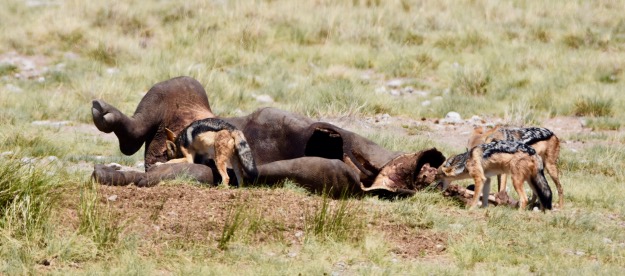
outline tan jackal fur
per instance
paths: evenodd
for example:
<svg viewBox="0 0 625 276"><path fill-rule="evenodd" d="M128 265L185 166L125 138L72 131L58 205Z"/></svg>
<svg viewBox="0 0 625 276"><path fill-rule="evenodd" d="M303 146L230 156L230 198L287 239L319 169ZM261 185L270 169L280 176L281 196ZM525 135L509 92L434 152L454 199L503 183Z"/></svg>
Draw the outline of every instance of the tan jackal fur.
<svg viewBox="0 0 625 276"><path fill-rule="evenodd" d="M468 141L468 147L471 148L483 143L488 143L494 141L500 141L504 140L511 141L519 141L531 146L542 159L543 165L555 184L558 194L558 208L564 208L564 195L562 186L559 179L560 173L557 165L560 149L560 141L558 137L549 130L545 128L530 127L528 128L513 128L497 126L489 130L485 130L481 127L476 127ZM506 187L507 178L505 174L497 176L499 184L499 192L504 191ZM535 202L535 197L533 197L531 202Z"/></svg>
<svg viewBox="0 0 625 276"><path fill-rule="evenodd" d="M446 189L450 181L471 178L475 181L474 195L469 204L470 209L476 207L485 182L489 177L503 173L511 175L513 185L519 196L519 206L521 210L525 209L528 201L523 185L526 180L539 199L543 210L552 208L552 194L543 173L542 161L533 148L523 143L511 141L498 141L476 146L466 152L449 158L438 168L437 178L443 182L443 189Z"/></svg>
<svg viewBox="0 0 625 276"><path fill-rule="evenodd" d="M227 173L227 168L232 168L235 173L239 187L243 187L244 175L253 180L259 175L249 146L242 132L238 130L223 120L215 118L209 118L193 122L181 131L180 135L176 136L171 130L166 129L167 137L167 153L169 161L166 163L193 163L196 155L200 155L206 158L213 159L220 175L224 186L229 187L228 183L230 179Z"/></svg>

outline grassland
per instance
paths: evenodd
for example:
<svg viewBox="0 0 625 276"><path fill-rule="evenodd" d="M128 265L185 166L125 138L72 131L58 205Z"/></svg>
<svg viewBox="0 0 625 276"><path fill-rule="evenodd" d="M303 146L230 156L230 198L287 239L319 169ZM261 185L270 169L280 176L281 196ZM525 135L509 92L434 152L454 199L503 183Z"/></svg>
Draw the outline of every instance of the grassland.
<svg viewBox="0 0 625 276"><path fill-rule="evenodd" d="M619 274L625 273L625 173L625 139L623 133L625 98L625 19L621 16L625 1L381 1L377 0L253 1L151 1L3 0L0 10L0 206L0 274L236 274L240 275L311 274ZM567 202L564 210L544 214L503 208L469 211L431 190L409 199L389 202L373 199L335 201L308 194L291 183L279 188L254 188L231 191L201 187L182 179L146 191L130 188L98 187L88 180L93 163L115 162L132 166L142 161L142 152L123 157L113 137L92 130L90 100L100 98L131 114L145 92L157 82L181 75L192 76L205 85L214 112L223 116L241 115L268 105L318 118L352 117L361 120L385 114L411 122L425 118L441 118L451 110L465 117L499 118L513 124L538 125L550 118L577 116L594 132L565 133L560 163ZM352 129L391 149L409 151L435 146L449 155L464 148L463 144L429 136L438 129L412 124L403 136ZM187 216L166 201L178 189L188 192L181 195L215 200L205 204L217 212ZM297 209L299 213L273 217L258 214L269 202L229 200L246 197L267 199L274 208L268 213ZM272 103L257 101L259 95L271 96ZM175 210L179 220L167 220ZM142 196L146 200L132 203L132 198Z"/></svg>

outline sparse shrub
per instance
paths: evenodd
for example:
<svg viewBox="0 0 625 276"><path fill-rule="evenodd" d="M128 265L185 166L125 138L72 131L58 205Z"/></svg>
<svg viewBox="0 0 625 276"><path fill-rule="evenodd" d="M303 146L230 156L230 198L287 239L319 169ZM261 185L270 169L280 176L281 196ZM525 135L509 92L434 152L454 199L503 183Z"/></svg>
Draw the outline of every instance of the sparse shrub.
<svg viewBox="0 0 625 276"><path fill-rule="evenodd" d="M37 157L50 156L55 156L59 157L64 155L63 149L62 149L53 143L49 140L40 135L31 133L27 134L23 134L18 132L6 136L4 140L0 139L5 147L14 149L19 151L24 154L26 154Z"/></svg>
<svg viewBox="0 0 625 276"><path fill-rule="evenodd" d="M328 193L323 192L322 200L315 210L308 210L304 216L306 234L320 238L324 240L343 241L362 238L362 234L364 226L363 222L359 220L357 214L361 212L358 207L352 204L345 198L335 201L328 198Z"/></svg>
<svg viewBox="0 0 625 276"><path fill-rule="evenodd" d="M14 238L26 238L32 240L38 239L45 229L53 205L58 197L57 191L59 183L54 177L46 173L44 169L25 164L17 160L0 160L0 228Z"/></svg>
<svg viewBox="0 0 625 276"><path fill-rule="evenodd" d="M19 69L16 65L10 64L0 64L0 76L8 75L16 73L20 70Z"/></svg>
<svg viewBox="0 0 625 276"><path fill-rule="evenodd" d="M107 65L112 66L116 64L118 53L116 49L114 47L105 45L105 43L101 42L100 42L97 47L93 49L88 52L88 56L95 60L103 63Z"/></svg>
<svg viewBox="0 0 625 276"><path fill-rule="evenodd" d="M562 42L567 46L574 49L578 49L582 47L602 47L600 48L606 47L609 41L601 39L598 34L589 29L587 29L585 33L581 33L577 32L568 34L562 37Z"/></svg>
<svg viewBox="0 0 625 276"><path fill-rule="evenodd" d="M389 32L389 38L394 41L401 44L412 45L422 45L425 40L424 36L409 29L406 29L402 26L398 25L393 27Z"/></svg>
<svg viewBox="0 0 625 276"><path fill-rule="evenodd" d="M232 241L236 234L240 229L245 219L245 213L246 206L242 204L231 205L225 220L224 225L221 236L218 240L218 248L222 250L228 249L228 244Z"/></svg>
<svg viewBox="0 0 625 276"><path fill-rule="evenodd" d="M620 19L618 23L616 25L612 30L612 37L615 41L620 42L625 42L625 19Z"/></svg>
<svg viewBox="0 0 625 276"><path fill-rule="evenodd" d="M621 126L621 121L617 119L609 117L598 117L596 118L588 119L587 126L593 129L594 130L619 130Z"/></svg>
<svg viewBox="0 0 625 276"><path fill-rule="evenodd" d="M544 43L551 41L551 35L544 27L540 26L536 28L534 28L531 30L531 34L534 39Z"/></svg>
<svg viewBox="0 0 625 276"><path fill-rule="evenodd" d="M121 218L107 207L100 205L100 196L95 187L96 183L90 182L81 188L80 193L79 206L78 211L79 225L78 229L79 233L90 237L98 247L100 249L105 249L113 247L118 241L119 237L125 226Z"/></svg>
<svg viewBox="0 0 625 276"><path fill-rule="evenodd" d="M460 66L456 71L453 80L452 87L454 91L462 94L475 96L479 96L487 94L488 90L491 80L490 71L479 68L467 68Z"/></svg>
<svg viewBox="0 0 625 276"><path fill-rule="evenodd" d="M608 84L617 83L619 80L619 76L622 72L621 68L615 67L608 68L604 67L599 67L601 68L597 68L596 75L599 82Z"/></svg>
<svg viewBox="0 0 625 276"><path fill-rule="evenodd" d="M594 116L598 117L607 116L611 116L613 113L612 106L613 108L613 102L608 99L603 99L596 97L584 97L577 100L574 105L574 112L575 116Z"/></svg>

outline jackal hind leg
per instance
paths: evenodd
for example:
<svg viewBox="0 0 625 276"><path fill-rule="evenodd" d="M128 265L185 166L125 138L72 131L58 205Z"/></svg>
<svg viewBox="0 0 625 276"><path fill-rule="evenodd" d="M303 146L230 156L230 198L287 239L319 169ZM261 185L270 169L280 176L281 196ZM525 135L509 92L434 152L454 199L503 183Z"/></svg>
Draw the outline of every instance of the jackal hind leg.
<svg viewBox="0 0 625 276"><path fill-rule="evenodd" d="M552 157L548 155L545 159L545 168L553 181L555 182L556 188L558 192L558 207L562 209L564 206L564 198L563 189L560 182L559 177L559 170L557 166L557 157L552 159Z"/></svg>
<svg viewBox="0 0 625 276"><path fill-rule="evenodd" d="M237 156L233 156L233 157L230 161L231 164L236 176L237 183L239 188L242 188L244 185L244 181L242 169L242 164L240 164L240 162Z"/></svg>

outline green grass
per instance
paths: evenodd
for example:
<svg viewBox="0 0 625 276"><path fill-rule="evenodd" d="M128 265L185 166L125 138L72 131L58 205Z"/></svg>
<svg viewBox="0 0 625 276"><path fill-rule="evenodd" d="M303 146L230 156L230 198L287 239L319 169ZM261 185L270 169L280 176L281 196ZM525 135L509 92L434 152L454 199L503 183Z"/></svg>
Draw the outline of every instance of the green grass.
<svg viewBox="0 0 625 276"><path fill-rule="evenodd" d="M614 131L622 129L625 105L623 73L625 57L625 21L621 16L624 1L573 2L569 1L413 1L409 0L299 1L166 1L144 0L119 2L75 1L43 1L44 6L29 6L30 1L4 0L0 14L0 153L13 152L0 157L0 274L334 274L623 274L625 258L623 169L625 136ZM343 116L367 117L382 114L411 119L443 117L449 111L459 112L464 119L475 115L499 118L516 125L537 125L554 116L583 116L593 133L568 134L564 139L584 143L575 151L562 144L560 163L566 198L566 209L543 214L503 208L469 211L434 192L423 192L410 199L388 202L371 198L336 201L317 196L306 216L305 243L292 242L284 232L284 221L268 220L249 203L234 201L222 234L209 244L190 244L181 237L180 243L157 243L125 228L124 220L100 199L88 180L93 164L114 162L132 166L143 160L143 149L131 157L120 154L117 142L91 128L90 100L102 99L131 115L144 93L155 83L181 75L193 76L205 86L214 112L223 116L238 116L268 105L316 118ZM421 232L448 234L446 250L440 255L407 260L397 255L387 237L369 225L383 222L406 226L417 238ZM362 135L391 150L414 151L433 146L446 153L465 147L427 138L438 129L406 124L402 136L391 132L363 130ZM396 96L375 92L396 78L415 89L430 93L426 96ZM32 125L36 120L71 121L62 127ZM310 196L288 180L283 188L305 198ZM255 95L270 95L275 102L267 104L255 101ZM15 55L34 64L29 70L27 62L5 60ZM166 185L190 185L183 178ZM260 241L256 233L268 233L271 239ZM51 267L41 265L42 260L52 261ZM59 159L45 165L50 155ZM65 219L68 213L75 215L75 221ZM159 217L158 208L148 216Z"/></svg>

